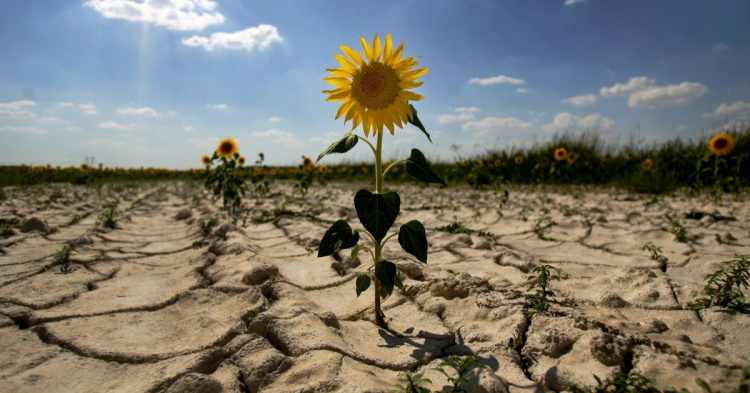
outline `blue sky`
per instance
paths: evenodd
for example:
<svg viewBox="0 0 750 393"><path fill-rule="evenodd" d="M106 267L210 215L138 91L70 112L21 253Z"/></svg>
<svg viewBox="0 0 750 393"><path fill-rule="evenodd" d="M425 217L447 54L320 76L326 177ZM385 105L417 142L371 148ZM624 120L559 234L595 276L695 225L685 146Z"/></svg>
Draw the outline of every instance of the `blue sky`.
<svg viewBox="0 0 750 393"><path fill-rule="evenodd" d="M748 124L750 117L750 4L747 0L641 0L373 1L291 0L273 1L223 0L38 0L1 2L0 13L0 165L79 165L87 155L108 166L185 168L198 167L200 155L213 152L220 138L234 137L250 163L262 151L271 165L297 165L302 155L315 156L351 127L334 118L338 104L325 101L325 69L339 67L334 57L342 44L361 52L360 35L368 39L390 33L397 44L404 41L404 57L421 56L419 68L430 68L417 92L426 98L414 104L434 143L410 126L386 138L385 157L402 158L415 146L432 159L450 160L495 148L520 147L550 138L556 132L598 129L611 143L627 143L632 135L652 143L676 137L697 138L727 121ZM324 162L369 159L369 149L359 146L345 156L327 156Z"/></svg>

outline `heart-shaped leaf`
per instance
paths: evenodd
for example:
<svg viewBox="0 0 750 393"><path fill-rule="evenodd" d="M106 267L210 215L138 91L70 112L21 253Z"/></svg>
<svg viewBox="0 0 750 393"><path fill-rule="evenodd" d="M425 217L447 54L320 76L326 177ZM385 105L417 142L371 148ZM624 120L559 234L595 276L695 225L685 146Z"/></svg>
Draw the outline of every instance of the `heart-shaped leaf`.
<svg viewBox="0 0 750 393"><path fill-rule="evenodd" d="M347 222L343 220L338 220L327 230L322 239L318 252L318 257L328 256L339 250L353 247L359 242L359 233L353 230Z"/></svg>
<svg viewBox="0 0 750 393"><path fill-rule="evenodd" d="M410 156L405 164L406 173L419 181L427 183L436 183L447 187L447 183L438 175L434 171L429 164L421 151L417 149L412 149Z"/></svg>
<svg viewBox="0 0 750 393"><path fill-rule="evenodd" d="M391 262L387 261L382 261L377 263L375 267L375 275L381 283L383 289L385 289L389 295L392 293L393 289L396 279L397 270L396 265Z"/></svg>
<svg viewBox="0 0 750 393"><path fill-rule="evenodd" d="M356 280L356 290L357 298L363 292L368 289L371 283L371 280L368 274L359 274Z"/></svg>
<svg viewBox="0 0 750 393"><path fill-rule="evenodd" d="M358 137L350 132L349 132L344 135L344 137L330 145L330 146L317 157L316 163L322 159L326 155L334 153L345 153L352 149L356 145L358 141Z"/></svg>
<svg viewBox="0 0 750 393"><path fill-rule="evenodd" d="M409 104L410 108L412 111L413 115L412 117L408 119L408 123L412 124L418 128L427 136L428 140L432 143L430 136L430 135L426 130L424 126L420 120L417 115L417 111L413 105Z"/></svg>
<svg viewBox="0 0 750 393"><path fill-rule="evenodd" d="M356 211L361 223L364 227L373 237L379 244L395 221L400 211L400 198L398 194L394 192L389 192L381 194L374 194L366 190L362 189L355 194L354 202Z"/></svg>
<svg viewBox="0 0 750 393"><path fill-rule="evenodd" d="M417 220L413 220L403 224L400 228L398 238L399 243L404 250L405 251L415 256L420 261L426 263L427 261L427 253L428 245L426 237L425 228L421 222Z"/></svg>

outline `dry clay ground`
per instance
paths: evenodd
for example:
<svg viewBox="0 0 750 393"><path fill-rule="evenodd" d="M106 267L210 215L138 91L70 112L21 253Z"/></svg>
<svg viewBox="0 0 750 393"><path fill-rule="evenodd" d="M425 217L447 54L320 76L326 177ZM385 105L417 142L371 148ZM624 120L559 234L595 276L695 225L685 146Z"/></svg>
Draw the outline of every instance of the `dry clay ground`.
<svg viewBox="0 0 750 393"><path fill-rule="evenodd" d="M386 247L385 256L400 267L407 287L384 301L388 330L371 323L372 289L355 297L355 278L373 265L368 255L352 261L348 251L318 260L314 251L330 223L341 218L360 228L352 203L358 185L345 183L313 188L305 198L291 199L292 184L274 183L269 198L245 197L251 219L233 226L206 191L192 182L161 183L97 188L66 185L6 190L10 197L0 203L0 219L40 219L47 225L0 239L0 392L378 392L391 390L406 369L425 372L435 391L447 386L447 380L432 369L449 355L472 355L489 368L474 379L487 391L534 392L557 391L567 382L596 387L594 376L611 377L618 371L632 371L657 379L659 387L670 385L700 393L694 378L705 378L718 392L737 388L744 366L750 365L750 316L722 309L697 312L687 309L687 302L703 296L703 277L737 254L750 255L750 204L727 197L720 206L708 199L680 194L657 199L610 189L542 188L511 188L509 202L502 207L501 194L458 187L447 188L400 186L402 223L417 218L427 227L429 262L423 265L401 250L394 238ZM527 291L532 268L544 263L563 269L570 278L551 284L557 300L548 313L534 312L515 291ZM79 251L71 256L73 272L65 275L53 264L55 253L71 242ZM98 214L106 204L115 205L120 214L116 229L106 230L96 224ZM688 243L675 242L664 212L671 212L687 229ZM649 242L661 248L668 261L666 271L640 247ZM210 237L203 238L198 219L221 218ZM475 231L472 235L434 230L456 222ZM699 220L684 218L693 209L708 214ZM523 339L516 349L507 344L515 335ZM83 216L79 223L68 224L75 214ZM208 244L195 250L192 245L203 240Z"/></svg>

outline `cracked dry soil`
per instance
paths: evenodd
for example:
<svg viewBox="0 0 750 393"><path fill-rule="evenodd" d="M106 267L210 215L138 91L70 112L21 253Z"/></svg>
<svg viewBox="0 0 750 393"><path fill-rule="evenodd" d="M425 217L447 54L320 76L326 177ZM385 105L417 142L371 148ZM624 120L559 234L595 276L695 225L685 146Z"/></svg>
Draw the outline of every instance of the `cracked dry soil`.
<svg viewBox="0 0 750 393"><path fill-rule="evenodd" d="M686 303L703 296L703 277L737 254L750 255L750 204L728 198L720 206L705 198L677 194L657 200L612 189L511 188L509 204L502 206L496 193L459 187L422 189L408 184L394 187L402 197L401 223L416 218L426 226L429 245L428 263L422 265L392 242L383 253L403 272L406 291L397 291L383 303L389 329L377 328L371 321L372 290L355 297L355 278L373 265L367 254L353 261L347 250L319 260L314 251L330 223L342 218L359 227L351 200L359 185L343 182L315 188L304 198L287 199L293 184L274 182L269 198L246 197L249 219L233 226L206 190L190 182L166 182L128 187L106 186L98 189L67 185L6 189L10 197L0 203L0 218L24 220L35 217L46 223L40 229L0 238L0 391L15 392L388 392L407 369L426 373L435 391L448 384L444 376L432 370L449 355L473 355L506 383L510 392L559 391L566 382L595 387L594 375L604 378L632 370L658 380L658 384L699 391L695 377L708 381L717 392L734 388L750 358L750 317L725 309L690 311ZM557 299L548 313L534 312L515 291L527 291L531 269L544 263L563 269L569 278L551 283ZM95 223L104 205L115 205L120 215L116 229L104 230ZM54 262L56 253L67 244L75 244L70 274L62 274ZM681 218L690 242L675 242L664 213ZM640 248L649 241L661 248L669 263L665 267ZM457 222L475 232L454 234L434 229ZM220 218L209 237L204 237L198 221ZM707 213L699 220L685 218L691 210ZM514 349L507 344L514 336L522 339ZM550 223L540 237L537 222ZM75 213L83 219L70 225Z"/></svg>

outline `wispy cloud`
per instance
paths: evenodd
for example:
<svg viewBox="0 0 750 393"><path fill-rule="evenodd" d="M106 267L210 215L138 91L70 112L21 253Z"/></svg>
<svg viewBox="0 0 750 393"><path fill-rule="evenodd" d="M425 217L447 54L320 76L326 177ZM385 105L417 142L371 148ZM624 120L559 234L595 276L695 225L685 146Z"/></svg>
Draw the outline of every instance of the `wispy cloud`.
<svg viewBox="0 0 750 393"><path fill-rule="evenodd" d="M216 148L221 140L216 137L207 137L205 138L190 138L185 141L185 143L191 146L198 148Z"/></svg>
<svg viewBox="0 0 750 393"><path fill-rule="evenodd" d="M532 124L519 119L515 117L500 118L496 117L486 117L479 121L470 121L464 124L461 128L465 131L473 131L475 137L494 136L500 133L526 131L532 128Z"/></svg>
<svg viewBox="0 0 750 393"><path fill-rule="evenodd" d="M65 128L67 129L65 130L75 132L82 131L83 129L84 128L77 126L69 126Z"/></svg>
<svg viewBox="0 0 750 393"><path fill-rule="evenodd" d="M269 130L260 132L256 131L251 133L252 137L257 137L268 138L272 140L276 143L289 147L294 146L302 146L302 141L296 138L295 134L285 131L277 129L269 129Z"/></svg>
<svg viewBox="0 0 750 393"><path fill-rule="evenodd" d="M88 0L82 6L92 8L107 18L120 19L135 22L151 23L158 26L163 26L170 30L183 31L200 31L211 25L224 23L225 17L215 10L217 2L207 0L146 0L142 1L124 0Z"/></svg>
<svg viewBox="0 0 750 393"><path fill-rule="evenodd" d="M79 107L84 110L84 114L89 115L97 115L98 111L96 105L92 103L87 103L89 104L80 104Z"/></svg>
<svg viewBox="0 0 750 393"><path fill-rule="evenodd" d="M281 118L279 117L272 117L267 120L270 122L280 122L281 120Z"/></svg>
<svg viewBox="0 0 750 393"><path fill-rule="evenodd" d="M44 123L67 123L68 121L60 119L56 117L43 117L45 118L40 118L36 119L37 122Z"/></svg>
<svg viewBox="0 0 750 393"><path fill-rule="evenodd" d="M228 105L224 104L214 104L210 103L205 105L208 107L214 109L227 109L228 107Z"/></svg>
<svg viewBox="0 0 750 393"><path fill-rule="evenodd" d="M565 3L563 3L567 6L586 1L587 0L565 0Z"/></svg>
<svg viewBox="0 0 750 393"><path fill-rule="evenodd" d="M127 130L128 130L132 127L125 125L121 124L114 121L104 121L106 122L101 122L98 126L99 128L106 129Z"/></svg>
<svg viewBox="0 0 750 393"><path fill-rule="evenodd" d="M565 103L569 103L573 105L580 106L587 106L596 103L597 97L595 94L587 94L589 95L584 95L571 97L566 99L561 102Z"/></svg>
<svg viewBox="0 0 750 393"><path fill-rule="evenodd" d="M201 46L210 51L219 48L234 50L242 50L253 51L256 47L262 50L268 47L274 43L283 41L283 38L279 35L278 30L274 25L262 24L261 25L232 33L220 32L214 33L209 37L195 35L191 37L183 39L182 44L190 46Z"/></svg>
<svg viewBox="0 0 750 393"><path fill-rule="evenodd" d="M74 105L72 102L61 102L57 104L60 106L63 107L70 107Z"/></svg>
<svg viewBox="0 0 750 393"><path fill-rule="evenodd" d="M590 129L604 132L613 131L616 123L612 120L599 114L592 114L582 118L567 112L563 112L556 115L552 123L542 126L542 130L550 132L559 131L573 131Z"/></svg>
<svg viewBox="0 0 750 393"><path fill-rule="evenodd" d="M141 108L126 108L118 109L117 114L153 117L158 115L158 112L152 108L148 107Z"/></svg>
<svg viewBox="0 0 750 393"><path fill-rule="evenodd" d="M721 52L726 51L729 49L729 45L725 43L719 43L714 46L714 50L717 51Z"/></svg>
<svg viewBox="0 0 750 393"><path fill-rule="evenodd" d="M35 127L25 126L0 126L0 132L10 132L28 134L43 134L47 131Z"/></svg>
<svg viewBox="0 0 750 393"><path fill-rule="evenodd" d="M34 101L26 100L22 100L20 101L16 101L5 103L0 103L0 118L7 119L26 119L35 118L36 114L26 109L24 107L37 105Z"/></svg>
<svg viewBox="0 0 750 393"><path fill-rule="evenodd" d="M453 110L458 114L451 114L441 115L438 119L439 123L444 123L461 121L465 121L474 119L474 113L479 112L479 108L473 107L460 107Z"/></svg>
<svg viewBox="0 0 750 393"><path fill-rule="evenodd" d="M110 138L104 139L84 141L82 144L85 146L101 146L121 148L127 148L131 150L141 151L145 150L145 139L131 136L127 136L127 139L115 140Z"/></svg>
<svg viewBox="0 0 750 393"><path fill-rule="evenodd" d="M738 101L730 105L723 103L713 111L715 112L703 114L703 117L729 116L732 115L750 115L750 103L746 103L743 101Z"/></svg>
<svg viewBox="0 0 750 393"><path fill-rule="evenodd" d="M683 82L679 84L664 86L657 86L654 79L643 76L631 78L627 84L618 83L611 87L604 87L599 91L603 97L629 96L628 102L628 106L652 109L658 109L687 104L694 99L707 93L709 89L701 83L693 82Z"/></svg>
<svg viewBox="0 0 750 393"><path fill-rule="evenodd" d="M503 84L505 83L514 85L526 83L521 79L511 77L503 75L493 77L485 78L477 78L477 77L470 79L468 83L473 84L478 84L484 86L492 85L497 84Z"/></svg>

